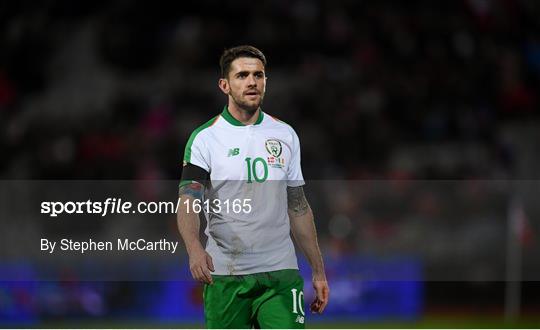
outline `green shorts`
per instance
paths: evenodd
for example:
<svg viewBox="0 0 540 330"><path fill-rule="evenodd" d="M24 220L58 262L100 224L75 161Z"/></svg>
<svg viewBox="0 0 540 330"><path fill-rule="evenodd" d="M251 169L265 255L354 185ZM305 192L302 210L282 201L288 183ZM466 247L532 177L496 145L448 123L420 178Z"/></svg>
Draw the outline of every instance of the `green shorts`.
<svg viewBox="0 0 540 330"><path fill-rule="evenodd" d="M204 286L203 294L206 326L210 328L290 328L303 329L305 320L303 292L303 279L299 274L299 270L284 270L246 275L235 275L229 276L213 275L213 284Z"/></svg>

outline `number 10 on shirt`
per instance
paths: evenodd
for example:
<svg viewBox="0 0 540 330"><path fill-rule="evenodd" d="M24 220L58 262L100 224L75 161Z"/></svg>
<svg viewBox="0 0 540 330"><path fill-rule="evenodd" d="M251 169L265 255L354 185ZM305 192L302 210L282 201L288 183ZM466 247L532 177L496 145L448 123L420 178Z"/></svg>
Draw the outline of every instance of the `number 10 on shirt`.
<svg viewBox="0 0 540 330"><path fill-rule="evenodd" d="M252 179L259 183L263 182L267 179L268 175L268 166L266 162L263 158L259 157L258 157L253 160L249 157L248 156L245 160L247 168L247 170L248 178L247 183L253 183ZM262 164L263 172L263 174L261 178L257 173L257 168L261 166L257 164Z"/></svg>

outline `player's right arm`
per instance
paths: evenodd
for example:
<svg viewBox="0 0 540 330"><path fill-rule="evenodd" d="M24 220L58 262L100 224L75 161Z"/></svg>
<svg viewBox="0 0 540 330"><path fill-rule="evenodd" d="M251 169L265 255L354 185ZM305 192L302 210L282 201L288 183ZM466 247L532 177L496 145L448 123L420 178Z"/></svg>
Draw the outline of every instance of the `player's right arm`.
<svg viewBox="0 0 540 330"><path fill-rule="evenodd" d="M200 225L199 214L193 211L193 207L194 203L202 203L204 188L203 184L195 181L180 186L179 191L179 195L180 201L177 216L178 229L186 247L189 258L189 264L191 273L194 279L208 284L212 284L212 277L209 271L214 271L214 268L211 256L206 252L201 243L199 235Z"/></svg>
<svg viewBox="0 0 540 330"><path fill-rule="evenodd" d="M199 233L200 225L199 214L195 212L193 207L194 203L202 203L204 194L204 189L206 184L210 178L210 155L205 143L200 133L206 128L212 125L215 120L215 118L196 129L191 135L186 144L183 160L182 178L180 183L179 192L180 201L177 216L177 223L180 234L185 244L189 259L190 270L193 278L199 281L210 284L212 283L212 279L210 271L214 271L214 268L211 256L206 252L201 243Z"/></svg>

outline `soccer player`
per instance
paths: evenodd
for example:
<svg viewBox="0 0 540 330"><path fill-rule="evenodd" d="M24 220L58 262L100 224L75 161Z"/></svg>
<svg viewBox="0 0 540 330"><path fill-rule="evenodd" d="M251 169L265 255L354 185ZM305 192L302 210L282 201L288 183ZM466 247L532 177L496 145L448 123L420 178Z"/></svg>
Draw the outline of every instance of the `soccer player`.
<svg viewBox="0 0 540 330"><path fill-rule="evenodd" d="M312 267L312 281L316 296L310 307L311 313L322 313L330 297L322 258L318 245L312 211L303 192L304 182L300 164L300 143L295 131L288 125L263 112L260 108L264 98L267 78L265 74L266 60L262 52L253 46L240 46L225 50L220 59L221 75L218 88L229 98L222 112L195 130L191 135L185 148L182 177L179 194L181 201L178 213L178 226L189 256L190 271L194 279L205 283L203 295L206 325L210 328L305 328L305 316L303 302L303 280L299 273L291 232ZM208 238L205 250L199 239L199 217L194 204L202 205L207 219L206 234Z"/></svg>

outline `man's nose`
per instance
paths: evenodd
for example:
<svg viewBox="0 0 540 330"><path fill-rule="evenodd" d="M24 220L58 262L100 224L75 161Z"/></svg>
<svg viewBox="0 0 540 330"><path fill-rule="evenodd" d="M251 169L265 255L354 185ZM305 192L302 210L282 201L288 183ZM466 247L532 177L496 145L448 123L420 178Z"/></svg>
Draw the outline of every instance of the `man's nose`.
<svg viewBox="0 0 540 330"><path fill-rule="evenodd" d="M253 75L249 75L248 77L248 81L247 81L249 86L256 86L257 83Z"/></svg>

